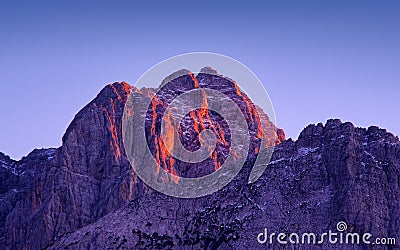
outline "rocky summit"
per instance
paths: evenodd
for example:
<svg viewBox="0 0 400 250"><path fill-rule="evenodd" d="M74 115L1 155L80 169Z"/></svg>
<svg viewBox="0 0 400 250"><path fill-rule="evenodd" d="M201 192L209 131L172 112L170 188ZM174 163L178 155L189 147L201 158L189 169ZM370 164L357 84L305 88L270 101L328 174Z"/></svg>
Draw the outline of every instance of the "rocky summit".
<svg viewBox="0 0 400 250"><path fill-rule="evenodd" d="M325 124L309 125L301 133L296 141L285 138L283 130L276 128L266 116L259 111L261 119L253 123L255 132L262 121L275 129L276 144L271 161L262 176L254 183L247 183L251 162L247 162L235 179L222 189L212 194L194 199L183 199L171 197L153 190L140 180L133 170L125 154L122 136L122 117L128 96L134 94L138 98L150 98L148 93L155 93L155 89L139 89L122 82L108 85L88 104L73 119L62 139L62 146L56 149L36 149L19 161L15 161L0 152L0 249L266 249L283 249L276 241L262 246L257 240L257 236L267 228L269 232L298 233L309 232L322 233L331 230L337 232L337 222L347 222L346 232L361 233L369 232L376 237L397 238L397 245L382 246L378 249L399 249L400 237L400 142L398 137L378 127L358 128L348 122L344 123L339 120L328 120ZM357 245L329 245L325 242L321 244L296 246L296 249L373 249L377 246ZM245 105L246 98L242 98L243 106L250 115L257 107ZM198 112L195 119L203 119Z"/></svg>

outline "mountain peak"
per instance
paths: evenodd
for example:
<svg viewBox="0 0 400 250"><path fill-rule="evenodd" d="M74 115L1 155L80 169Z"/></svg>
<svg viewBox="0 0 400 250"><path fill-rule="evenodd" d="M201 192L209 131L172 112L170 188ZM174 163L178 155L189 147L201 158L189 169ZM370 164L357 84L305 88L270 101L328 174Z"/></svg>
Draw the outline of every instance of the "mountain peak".
<svg viewBox="0 0 400 250"><path fill-rule="evenodd" d="M127 248L146 248L140 244L145 240L149 247L160 239L166 239L176 248L200 248L219 245L223 248L257 248L256 241L245 242L257 235L259 228L267 227L272 230L299 230L307 232L314 230L324 231L339 221L353 222L355 231L365 232L369 230L377 236L390 235L400 236L397 224L388 225L387 221L396 221L400 214L399 208L400 192L398 185L400 164L400 143L397 137L373 125L367 129L357 128L351 123L333 119L326 122L307 126L301 133L297 141L285 140L284 131L276 128L265 114L260 114L259 120L253 118L255 108L229 81L224 81L230 94L240 101L243 110L254 127L263 122L269 123L276 136L277 146L265 171L257 181L251 184L242 184L247 171L240 172L235 180L216 193L197 199L177 199L163 195L152 190L136 175L127 159L122 139L122 119L128 96L134 94L138 101L146 104L156 93L169 102L168 95L162 95L162 89L146 88L139 90L125 82L116 82L105 86L95 98L77 113L63 137L63 144L59 149L36 150L22 161L15 163L21 173L7 166L0 168L0 198L5 205L0 206L0 248L32 248L39 249L53 246L63 248L83 248L90 245L94 248L115 248L115 241ZM197 128L213 128L210 123L203 126L201 122L204 117L213 117L209 114L197 112L184 125L198 124ZM203 74L199 74L201 86L213 83ZM194 168L190 173L183 169L177 169L189 177L197 173ZM193 83L193 75L183 75L184 80ZM163 104L155 102L151 104L156 105L155 112L161 110ZM11 162L7 156L0 154L0 161ZM188 130L187 136L198 135L197 130ZM254 138L258 139L258 129L254 128ZM221 148L229 141L220 140ZM198 144L191 144L187 147L197 148ZM221 122L221 130L226 126Z"/></svg>

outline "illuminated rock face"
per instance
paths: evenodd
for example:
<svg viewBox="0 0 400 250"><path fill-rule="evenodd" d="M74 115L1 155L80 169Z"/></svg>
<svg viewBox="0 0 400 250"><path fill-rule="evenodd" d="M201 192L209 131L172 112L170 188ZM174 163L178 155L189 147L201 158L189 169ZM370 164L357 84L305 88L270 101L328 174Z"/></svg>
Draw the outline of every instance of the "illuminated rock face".
<svg viewBox="0 0 400 250"><path fill-rule="evenodd" d="M125 103L131 91L140 102L141 98L150 98L155 90L151 89L137 89L125 83L115 83L105 87L94 100L87 105L77 114L63 137L63 144L60 148L35 150L20 161L14 161L0 153L0 249L38 249L46 247L79 249L84 248L100 249L117 247L135 249L148 248L205 249L257 249L263 247L257 243L256 236L266 227L271 232L325 232L330 229L334 230L337 222L346 221L353 232L369 232L378 237L397 237L400 241L400 141L391 134L376 127L366 129L356 128L350 123L343 123L338 120L329 120L327 124L310 125L303 130L297 141L285 140L283 131L275 128L266 115L259 110L260 121L254 122L254 138L259 138L257 134L259 123L268 123L276 132L276 147L270 164L259 180L252 184L247 184L250 161L231 183L216 193L197 199L180 199L167 196L152 190L137 177L126 158L121 133L121 120ZM196 137L201 129L207 126L214 128L219 124L224 132L217 135L222 146L229 143L229 133L217 115L198 110L187 117L187 147L194 150L199 146ZM200 87L207 81L199 75L196 80L189 74L187 80ZM243 99L242 105L249 118L256 109ZM196 175L200 172L177 169L179 174ZM241 94L233 86L227 93L238 98ZM212 166L217 169L218 157ZM256 146L251 151L256 154Z"/></svg>
<svg viewBox="0 0 400 250"><path fill-rule="evenodd" d="M172 80L158 89L151 101L148 109L146 115L145 131L148 145L153 156L161 167L170 172L178 176L188 178L202 177L220 169L224 162L230 152L231 146L231 133L241 133L241 131L231 131L227 122L220 114L209 107L208 101L218 102L215 97L206 94L205 88L217 91L229 97L238 107L224 105L224 112L232 114L232 119L238 119L236 115L237 109L242 114L247 124L245 129L248 130L250 145L248 155L248 161L254 160L261 145L261 140L263 137L263 130L256 106L252 102L246 95L239 90L237 84L228 79L218 75L213 75L200 73L196 76L190 72ZM192 152L200 149L202 140L199 135L205 130L210 130L215 135L216 141L216 145L214 150L209 151L209 157L201 162L186 162L175 158L170 153L174 148L174 140L178 140L182 142L184 148ZM182 119L178 119L168 112L167 109L173 101L177 101L175 105L183 109L187 105L194 103L201 103L201 108L198 108L186 114ZM272 137L275 143L280 141L276 129L266 115L260 109L260 114L264 115L263 120L273 131ZM193 98L186 100L177 100L177 97L194 90L200 90L199 94L193 95ZM161 133L161 124L162 118L170 128L166 130L168 140L163 140ZM175 135L172 128L174 124L178 128L179 132Z"/></svg>

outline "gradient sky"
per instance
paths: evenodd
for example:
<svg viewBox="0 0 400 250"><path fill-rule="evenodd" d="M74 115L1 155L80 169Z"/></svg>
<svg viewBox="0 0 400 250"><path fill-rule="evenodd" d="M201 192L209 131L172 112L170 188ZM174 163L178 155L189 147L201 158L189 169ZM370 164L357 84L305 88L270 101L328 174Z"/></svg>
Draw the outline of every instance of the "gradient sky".
<svg viewBox="0 0 400 250"><path fill-rule="evenodd" d="M167 58L178 54L196 51L206 51L220 53L235 58L250 68L263 82L270 96L275 109L278 126L284 128L289 137L297 138L300 131L309 123L325 122L329 118L340 118L344 121L351 121L358 126L378 125L400 135L400 13L400 1L238 1L145 1L138 3L131 1L96 1L83 3L76 1L2 1L0 3L0 151L18 159L36 148L60 146L63 133L77 112L96 95L104 85L117 81L126 81L132 84L150 67Z"/></svg>

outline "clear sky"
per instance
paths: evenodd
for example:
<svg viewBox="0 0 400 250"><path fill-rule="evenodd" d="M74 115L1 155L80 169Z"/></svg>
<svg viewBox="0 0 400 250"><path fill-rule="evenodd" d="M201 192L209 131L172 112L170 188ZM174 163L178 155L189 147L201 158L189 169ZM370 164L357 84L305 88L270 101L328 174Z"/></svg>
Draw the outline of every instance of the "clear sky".
<svg viewBox="0 0 400 250"><path fill-rule="evenodd" d="M18 159L35 148L60 146L63 133L77 112L96 95L104 85L117 81L126 81L132 84L149 68L162 60L178 54L196 51L206 51L224 54L239 60L255 72L263 82L270 96L275 109L278 126L284 128L289 137L297 138L300 131L309 123L325 122L329 118L340 118L345 121L351 121L358 126L378 125L400 135L400 1L319 1L168 1L89 1L15 1L1 0L0 7L0 151Z"/></svg>

